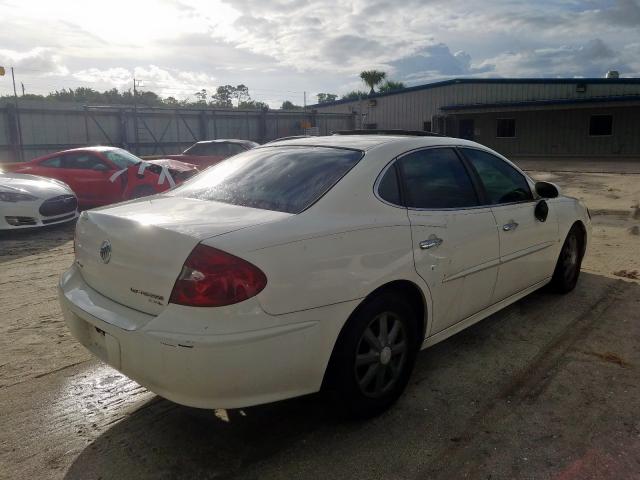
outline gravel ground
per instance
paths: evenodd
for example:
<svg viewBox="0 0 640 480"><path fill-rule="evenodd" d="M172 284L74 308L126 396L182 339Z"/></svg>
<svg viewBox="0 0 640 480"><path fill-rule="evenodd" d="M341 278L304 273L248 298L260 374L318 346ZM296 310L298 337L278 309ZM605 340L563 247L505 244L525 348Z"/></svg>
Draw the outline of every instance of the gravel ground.
<svg viewBox="0 0 640 480"><path fill-rule="evenodd" d="M585 199L593 214L594 235L577 289L566 297L538 292L421 354L407 392L392 411L366 423L348 423L337 419L325 399L317 395L239 411L205 411L178 406L156 396L88 355L67 333L56 299L55 285L59 274L72 262L72 226L0 235L0 426L0 478L304 478L314 476L338 478L553 478L557 479L640 478L640 421L636 413L640 391L640 281L632 279L640 274L640 175L531 172L534 177L558 183L563 191Z"/></svg>

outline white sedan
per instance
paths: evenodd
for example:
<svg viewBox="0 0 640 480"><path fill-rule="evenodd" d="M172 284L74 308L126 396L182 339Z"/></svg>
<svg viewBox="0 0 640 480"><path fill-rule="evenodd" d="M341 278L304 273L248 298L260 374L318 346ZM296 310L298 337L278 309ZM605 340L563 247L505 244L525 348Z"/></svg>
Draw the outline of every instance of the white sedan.
<svg viewBox="0 0 640 480"><path fill-rule="evenodd" d="M500 154L471 141L435 136L341 134L275 142L232 157L170 191L155 196L82 213L77 226L74 264L59 280L59 297L67 323L74 336L98 357L156 393L178 403L203 408L237 408L274 401L327 389L335 390L350 413L370 417L390 406L406 387L418 350L435 344L547 284L557 292L569 292L576 285L591 228L589 212L577 199L559 195L553 183L535 182Z"/></svg>
<svg viewBox="0 0 640 480"><path fill-rule="evenodd" d="M52 179L28 174L6 173L0 172L0 230L11 230L47 226L71 221L78 217L77 201L76 196L65 183Z"/></svg>

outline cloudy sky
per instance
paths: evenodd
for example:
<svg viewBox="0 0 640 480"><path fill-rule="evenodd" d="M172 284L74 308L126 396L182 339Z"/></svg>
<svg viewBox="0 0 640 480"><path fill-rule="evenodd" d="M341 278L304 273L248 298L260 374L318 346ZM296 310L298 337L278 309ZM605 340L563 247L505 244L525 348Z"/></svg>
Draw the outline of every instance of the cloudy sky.
<svg viewBox="0 0 640 480"><path fill-rule="evenodd" d="M55 89L83 86L99 89L132 87L132 77L143 80L145 89L184 99L203 87L212 92L217 85L246 83L253 98L278 106L285 98L301 104L306 90L309 103L314 103L316 92L344 93L363 86L357 75L362 69L384 69L391 78L413 85L455 77L601 77L609 69L619 70L623 76L640 76L640 0L547 0L529 1L487 0L474 2L466 0L147 0L73 1L0 0L0 65L16 67L16 81L24 83L27 93L46 93ZM0 78L0 94L12 91L10 75Z"/></svg>

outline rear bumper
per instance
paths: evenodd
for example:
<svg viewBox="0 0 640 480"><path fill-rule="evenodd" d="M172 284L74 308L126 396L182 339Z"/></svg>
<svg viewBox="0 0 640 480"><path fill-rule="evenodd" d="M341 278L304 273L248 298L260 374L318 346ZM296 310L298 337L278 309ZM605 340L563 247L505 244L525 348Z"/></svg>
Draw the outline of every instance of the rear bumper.
<svg viewBox="0 0 640 480"><path fill-rule="evenodd" d="M96 356L150 390L177 403L200 408L236 408L265 403L319 391L329 358L340 329L358 302L349 302L291 314L275 316L269 315L250 300L237 305L243 306L202 309L170 305L158 316L148 315L116 303L94 291L85 283L76 268L72 267L60 280L59 297L66 322L73 335ZM264 328L255 328L257 324L263 324Z"/></svg>

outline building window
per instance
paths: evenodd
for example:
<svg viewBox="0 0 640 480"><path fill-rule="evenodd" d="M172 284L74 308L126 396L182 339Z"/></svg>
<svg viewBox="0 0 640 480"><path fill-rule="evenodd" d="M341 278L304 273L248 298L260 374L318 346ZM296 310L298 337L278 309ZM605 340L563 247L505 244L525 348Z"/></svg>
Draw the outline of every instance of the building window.
<svg viewBox="0 0 640 480"><path fill-rule="evenodd" d="M510 118L506 119L497 119L497 130L496 137L516 137L516 122L514 118Z"/></svg>
<svg viewBox="0 0 640 480"><path fill-rule="evenodd" d="M613 120L612 115L593 115L590 117L589 130L589 136L608 136L612 135L612 126Z"/></svg>
<svg viewBox="0 0 640 480"><path fill-rule="evenodd" d="M364 129L371 130L376 130L377 128L377 123L365 123L364 125Z"/></svg>
<svg viewBox="0 0 640 480"><path fill-rule="evenodd" d="M427 132L431 132L432 130L432 122L430 121L424 121L423 124L423 130Z"/></svg>

